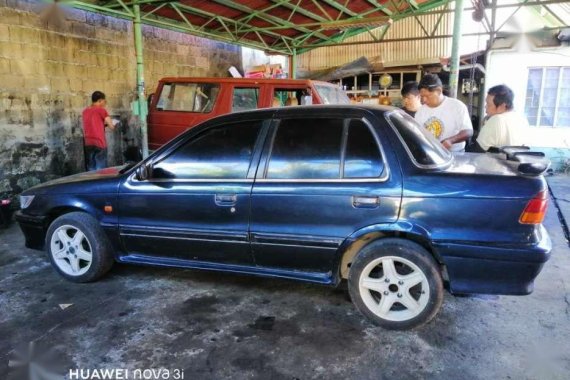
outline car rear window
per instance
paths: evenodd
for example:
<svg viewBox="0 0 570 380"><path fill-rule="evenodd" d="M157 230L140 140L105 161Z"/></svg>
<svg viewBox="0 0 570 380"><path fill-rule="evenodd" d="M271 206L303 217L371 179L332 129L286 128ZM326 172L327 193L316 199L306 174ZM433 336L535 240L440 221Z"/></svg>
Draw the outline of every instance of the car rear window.
<svg viewBox="0 0 570 380"><path fill-rule="evenodd" d="M350 100L344 92L338 87L330 85L323 85L315 84L315 87L324 105L325 104L350 104Z"/></svg>
<svg viewBox="0 0 570 380"><path fill-rule="evenodd" d="M430 132L423 128L412 118L408 115L401 112L397 111L390 113L387 117L389 122L393 125L404 144L407 151L416 165L427 167L434 167L446 164L451 160L452 156Z"/></svg>

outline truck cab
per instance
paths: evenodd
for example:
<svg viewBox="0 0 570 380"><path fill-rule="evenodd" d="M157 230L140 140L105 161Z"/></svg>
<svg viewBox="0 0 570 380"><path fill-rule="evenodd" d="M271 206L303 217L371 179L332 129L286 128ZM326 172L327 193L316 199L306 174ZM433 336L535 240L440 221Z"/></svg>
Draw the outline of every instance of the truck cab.
<svg viewBox="0 0 570 380"><path fill-rule="evenodd" d="M274 79L212 78L191 78L171 77L160 79L156 92L150 97L148 120L149 138L149 150L155 150L184 131L214 117L229 113L262 108L317 104L348 104L349 100L345 93L339 87L329 83L309 80Z"/></svg>

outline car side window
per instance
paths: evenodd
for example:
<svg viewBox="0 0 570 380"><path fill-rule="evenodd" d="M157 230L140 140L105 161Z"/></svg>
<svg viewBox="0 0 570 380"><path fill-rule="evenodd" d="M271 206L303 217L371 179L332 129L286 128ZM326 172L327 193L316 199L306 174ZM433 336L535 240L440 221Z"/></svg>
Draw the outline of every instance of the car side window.
<svg viewBox="0 0 570 380"><path fill-rule="evenodd" d="M257 109L258 105L259 95L259 88L234 88L233 93L232 108L232 112L244 111L248 110Z"/></svg>
<svg viewBox="0 0 570 380"><path fill-rule="evenodd" d="M190 112L207 113L211 112L215 103L219 90L219 85L208 83L167 83L163 85L161 93L157 103L157 109L164 111L179 111Z"/></svg>
<svg viewBox="0 0 570 380"><path fill-rule="evenodd" d="M408 153L416 164L422 166L437 166L449 163L452 158L451 153L440 144L433 134L429 132L408 115L398 110L387 115L387 118L390 123L394 127L403 143L407 147Z"/></svg>
<svg viewBox="0 0 570 380"><path fill-rule="evenodd" d="M246 179L255 143L262 125L262 121L250 121L230 124L209 129L191 139L164 159L153 166L152 179Z"/></svg>
<svg viewBox="0 0 570 380"><path fill-rule="evenodd" d="M360 120L351 120L349 125L344 166L344 178L374 178L379 177L382 173L384 168L382 159L378 145L372 133L366 124Z"/></svg>
<svg viewBox="0 0 570 380"><path fill-rule="evenodd" d="M266 178L271 179L338 179L340 175L340 154L344 119L282 119L277 130L267 170Z"/></svg>
<svg viewBox="0 0 570 380"><path fill-rule="evenodd" d="M297 88L275 88L273 94L272 106L275 107L286 106L305 105L309 105L313 103L310 88L302 87Z"/></svg>

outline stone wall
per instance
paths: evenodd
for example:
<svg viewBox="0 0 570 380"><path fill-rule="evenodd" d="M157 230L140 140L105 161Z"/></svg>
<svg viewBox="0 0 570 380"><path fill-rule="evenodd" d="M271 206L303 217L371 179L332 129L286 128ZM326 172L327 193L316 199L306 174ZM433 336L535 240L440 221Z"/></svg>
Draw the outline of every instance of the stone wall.
<svg viewBox="0 0 570 380"><path fill-rule="evenodd" d="M136 118L131 115L130 104L135 98L136 65L132 24L128 21L64 7L64 21L58 26L47 24L38 16L47 4L40 1L0 0L0 197L13 196L33 185L50 179L83 171L84 167L81 112L90 102L90 94L97 89L106 93L109 113L121 119L123 127L113 132L107 131L110 165L123 163L123 152L127 146L138 143L140 132ZM241 51L239 47L170 31L144 26L143 31L146 90L148 94L154 91L158 79L165 76L228 76L227 70L231 64L241 69Z"/></svg>

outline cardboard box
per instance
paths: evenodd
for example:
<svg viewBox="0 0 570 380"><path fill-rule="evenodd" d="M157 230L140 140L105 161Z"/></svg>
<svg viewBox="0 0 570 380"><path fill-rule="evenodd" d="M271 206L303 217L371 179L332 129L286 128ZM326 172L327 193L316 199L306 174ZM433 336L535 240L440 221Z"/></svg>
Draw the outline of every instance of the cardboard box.
<svg viewBox="0 0 570 380"><path fill-rule="evenodd" d="M278 78L282 77L283 72L281 64L266 64L262 65L259 65L251 67L247 71L245 75L246 78Z"/></svg>

